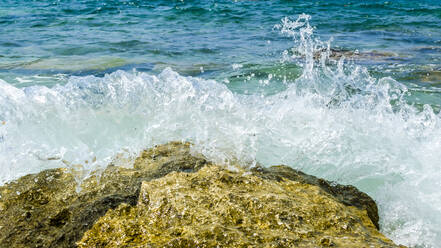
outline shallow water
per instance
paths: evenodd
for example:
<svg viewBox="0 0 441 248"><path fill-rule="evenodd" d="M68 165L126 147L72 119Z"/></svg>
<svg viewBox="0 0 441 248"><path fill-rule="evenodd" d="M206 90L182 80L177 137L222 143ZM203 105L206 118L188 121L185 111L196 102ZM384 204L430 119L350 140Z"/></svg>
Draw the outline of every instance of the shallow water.
<svg viewBox="0 0 441 248"><path fill-rule="evenodd" d="M439 111L441 104L441 7L432 1L414 3L407 1L356 3L333 1L307 3L276 1L270 4L258 1L184 2L154 1L147 4L141 1L77 1L73 3L62 1L7 1L0 3L0 180L3 183L23 175L54 167L67 166L88 171L103 167L113 160L134 157L141 149L173 140L189 140L208 157L222 164L239 160L245 167L260 163L266 165L287 164L311 174L342 183L353 184L373 197L379 203L382 231L397 243L417 247L437 247L441 240L441 169L441 123Z"/></svg>

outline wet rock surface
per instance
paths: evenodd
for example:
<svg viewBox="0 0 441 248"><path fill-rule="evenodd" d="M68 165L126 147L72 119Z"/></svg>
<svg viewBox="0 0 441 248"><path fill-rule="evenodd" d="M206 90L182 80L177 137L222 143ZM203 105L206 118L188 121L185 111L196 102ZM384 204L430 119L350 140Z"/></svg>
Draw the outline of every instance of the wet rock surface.
<svg viewBox="0 0 441 248"><path fill-rule="evenodd" d="M330 182L326 180L310 175L304 173L287 166L282 165L278 166L273 166L268 168L258 167L251 169L255 174L261 178L280 181L286 179L312 185L318 186L327 193L330 194L340 202L347 206L354 206L361 210L366 210L369 217L377 229L379 229L379 219L377 206L374 200L365 193L360 191L355 187L351 185L342 185Z"/></svg>
<svg viewBox="0 0 441 248"><path fill-rule="evenodd" d="M191 171L209 163L199 155L194 156L190 155L189 143L172 142L168 144L144 151L136 160L135 168L131 169L114 166L109 166L99 176L93 176L85 180L81 186L81 192L76 192L77 184L73 174L67 169L56 169L43 171L37 174L28 175L6 185L0 187L0 247L75 247L75 242L81 239L84 232L92 227L93 223L110 209L114 208L123 203L131 205L136 204L141 183L163 176L174 170Z"/></svg>
<svg viewBox="0 0 441 248"><path fill-rule="evenodd" d="M376 204L370 197L351 186L336 185L285 166L275 166L268 168L257 167L246 171L239 168L234 172L212 164L202 155L191 151L189 143L172 142L144 151L135 161L132 169L109 165L101 174L96 174L85 180L81 186L82 190L77 193L74 175L67 169L53 169L26 176L0 187L0 247L113 247L214 247L218 245L222 247L260 246L265 247L326 246L343 247L355 242L360 247L396 247L393 243L378 232L378 216Z"/></svg>
<svg viewBox="0 0 441 248"><path fill-rule="evenodd" d="M78 243L80 247L228 247L319 247L324 246L347 247L397 247L377 230L364 210L346 206L318 186L280 178L280 180L267 180L245 171L232 172L217 166L207 166L194 173L173 172L164 177L147 182L143 182L138 200L138 204L134 207L124 204L114 210L110 210L105 216L99 219L92 229L86 232L82 240Z"/></svg>

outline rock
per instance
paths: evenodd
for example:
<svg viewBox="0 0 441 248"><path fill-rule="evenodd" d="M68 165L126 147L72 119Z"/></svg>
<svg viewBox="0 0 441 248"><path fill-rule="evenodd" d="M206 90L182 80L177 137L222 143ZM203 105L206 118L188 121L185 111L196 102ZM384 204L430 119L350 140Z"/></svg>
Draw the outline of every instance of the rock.
<svg viewBox="0 0 441 248"><path fill-rule="evenodd" d="M343 57L347 59L353 59L359 61L371 61L382 62L390 60L394 60L403 59L402 55L397 54L392 52L382 51L377 51L375 50L362 52L345 49L341 49L331 48L329 51L329 59L335 60L339 60ZM327 50L323 49L315 52L313 58L316 60L320 59L322 55Z"/></svg>
<svg viewBox="0 0 441 248"><path fill-rule="evenodd" d="M163 176L172 171L184 171L189 172L197 170L210 163L204 156L198 153L192 153L190 147L190 143L171 142L165 145L157 146L153 149L143 151L139 157L134 161L134 168L138 170L151 171L157 175Z"/></svg>
<svg viewBox="0 0 441 248"><path fill-rule="evenodd" d="M113 248L117 241L128 246L150 244L154 247L165 245L173 247L194 247L203 244L209 247L215 244L230 246L254 244L284 247L295 245L334 246L351 241L367 244L384 244L384 248L395 246L375 229L378 222L377 208L373 200L352 186L336 185L285 166L276 166L268 168L257 167L249 171L230 172L212 164L202 155L191 151L189 143L171 142L142 152L131 169L110 164L104 171L94 173L82 183L80 192L76 191L77 185L74 172L65 168L46 170L36 174L25 176L0 187L0 247L75 247L77 242L82 247L106 246Z"/></svg>
<svg viewBox="0 0 441 248"><path fill-rule="evenodd" d="M257 167L252 169L256 175L265 179L277 180L278 181L283 180L283 178L304 183L318 186L327 193L332 195L339 201L347 206L354 206L361 210L366 210L369 217L377 229L379 229L379 223L378 209L375 201L366 194L360 191L352 185L342 185L334 183L331 183L323 179L310 175L308 175L302 172L283 165L278 166L273 166L269 168Z"/></svg>
<svg viewBox="0 0 441 248"><path fill-rule="evenodd" d="M109 210L118 206L123 203L133 205L137 202L141 182L164 176L172 171L193 171L208 163L200 154L190 155L190 143L172 142L143 152L136 160L134 169L110 166L100 174L97 173L83 182L81 192L77 193L76 188L77 184L73 174L67 169L61 169L46 170L37 174L25 176L15 181L0 187L0 247L73 247L86 230L90 229L94 222Z"/></svg>
<svg viewBox="0 0 441 248"><path fill-rule="evenodd" d="M429 71L423 71L412 73L422 82L427 83L440 84L441 82L441 70L433 70Z"/></svg>
<svg viewBox="0 0 441 248"><path fill-rule="evenodd" d="M285 178L282 174L293 174L280 172L280 167L271 172L263 172L258 175L239 169L235 173L217 166L209 165L193 173L173 172L159 179L143 182L136 207L124 204L113 210L109 210L106 215L100 218L78 243L79 247L324 247L328 246L341 247L398 247L380 233L373 224L366 211L346 205L323 188L313 184L302 182L302 177L292 180Z"/></svg>

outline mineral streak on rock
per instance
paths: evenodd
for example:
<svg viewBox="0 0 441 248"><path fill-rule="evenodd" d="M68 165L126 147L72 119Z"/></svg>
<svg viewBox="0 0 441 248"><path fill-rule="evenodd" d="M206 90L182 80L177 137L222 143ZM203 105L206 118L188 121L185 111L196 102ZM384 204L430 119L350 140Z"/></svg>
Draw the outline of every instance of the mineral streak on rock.
<svg viewBox="0 0 441 248"><path fill-rule="evenodd" d="M353 246L350 242L358 242L356 247L396 247L376 230L378 216L375 202L365 194L351 186L333 185L326 181L283 166L265 168L257 167L250 171L231 172L213 164L200 154L191 152L190 143L172 142L142 152L131 169L110 165L102 172L95 174L83 182L81 192L76 192L75 176L67 169L53 169L26 176L0 187L0 247L75 247L77 243L81 247L161 247L165 245L171 247L230 247L253 246L270 247Z"/></svg>

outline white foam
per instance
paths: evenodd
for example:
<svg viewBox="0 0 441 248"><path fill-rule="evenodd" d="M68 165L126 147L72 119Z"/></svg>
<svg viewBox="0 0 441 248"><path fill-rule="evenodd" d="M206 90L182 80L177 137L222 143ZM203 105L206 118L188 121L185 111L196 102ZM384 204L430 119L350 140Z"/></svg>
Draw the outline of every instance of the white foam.
<svg viewBox="0 0 441 248"><path fill-rule="evenodd" d="M134 156L144 148L174 140L189 140L195 144L195 148L219 164L238 160L245 166L258 162L265 165L287 164L312 174L342 183L352 184L371 195L379 203L382 230L398 243L434 247L441 242L441 193L440 188L441 168L441 118L427 105L421 112L405 103L406 88L391 78L376 79L371 77L365 68L340 61L330 61L326 54L327 43L317 41L313 36L313 29L307 24L308 18L304 16L291 26L292 36L304 35L295 42L303 43L295 58L287 56L287 61L303 62L304 73L285 90L272 96L234 94L223 84L215 81L182 76L168 68L158 75L144 73L119 71L103 77L71 77L66 85L51 88L36 86L18 89L0 80L0 121L7 122L0 126L0 183L5 182L26 174L50 168L80 164L86 171L104 167L118 154ZM322 60L316 63L310 54L324 49Z"/></svg>

